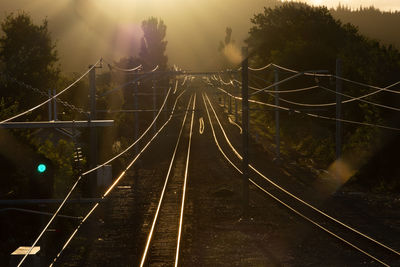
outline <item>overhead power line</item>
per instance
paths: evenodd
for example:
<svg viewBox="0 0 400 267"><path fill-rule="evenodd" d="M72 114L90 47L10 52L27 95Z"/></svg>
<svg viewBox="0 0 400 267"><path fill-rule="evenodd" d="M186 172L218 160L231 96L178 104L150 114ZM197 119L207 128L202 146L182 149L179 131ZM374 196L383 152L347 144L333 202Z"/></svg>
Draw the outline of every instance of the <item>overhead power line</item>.
<svg viewBox="0 0 400 267"><path fill-rule="evenodd" d="M302 114L315 118L317 118L327 120L338 121L347 123L352 124L361 125L380 128L383 129L396 131L400 131L400 128L393 127L376 124L369 123L365 122L361 122L349 120L333 118L334 117L329 117L311 113L298 110L290 108L267 103L255 100L253 100L249 99L249 102L257 104L275 108L286 111L291 112ZM236 99L241 100L243 99L241 98L233 95L223 89L219 87L217 87L217 89L230 96Z"/></svg>
<svg viewBox="0 0 400 267"><path fill-rule="evenodd" d="M268 93L280 94L291 93L295 93L300 92L307 91L318 88L319 87L318 85L301 88L286 90L277 90L279 91L271 90L264 90L263 88L259 88L255 87L249 85L248 87L251 89L256 91L263 90L263 92ZM236 79L231 80L241 85L242 83ZM237 86L234 87L238 88Z"/></svg>
<svg viewBox="0 0 400 267"><path fill-rule="evenodd" d="M383 88L381 88L376 91L357 97L352 96L342 93L337 92L334 90L328 88L321 85L317 85L309 87L289 90L282 90L278 91L270 90L265 90L265 88L270 88L274 86L274 84L264 88L259 88L248 86L249 88L257 91L257 92L261 91L269 93L269 94L292 93L311 90L316 88L320 88L324 90L328 91L334 94L338 94L346 97L350 99L340 102L343 104L349 103L354 101L358 101L383 108L392 110L396 111L400 111L400 109L398 108L381 104L370 101L364 100L364 98L371 96L380 92L385 91L389 88L396 86L400 83L400 81ZM334 106L338 104L336 102L324 103L303 103L292 101L279 97L280 100L287 103L300 106L311 107L323 107ZM236 79L233 80L240 84L242 83Z"/></svg>
<svg viewBox="0 0 400 267"><path fill-rule="evenodd" d="M107 61L103 59L104 62L107 63L107 64L110 69L110 70L114 70L114 69L118 71L125 72L136 72L142 70L143 67L142 64L139 65L133 68L123 68L119 67L114 63L110 63Z"/></svg>
<svg viewBox="0 0 400 267"><path fill-rule="evenodd" d="M309 73L305 73L303 74L309 76L322 77L326 77L339 79L343 81L355 84L364 87L373 88L371 89L376 89L379 91L384 91L393 93L398 94L400 94L400 91L390 90L387 88L393 87L399 84L400 84L400 81L397 82L389 86L384 88L359 82L332 74L317 74ZM273 64L273 66L286 71L293 73L300 73L300 71L298 71L280 66L275 64Z"/></svg>
<svg viewBox="0 0 400 267"><path fill-rule="evenodd" d="M273 63L268 64L265 66L259 68L255 68L249 67L248 69L252 71L261 71L269 68L273 65L272 64Z"/></svg>
<svg viewBox="0 0 400 267"><path fill-rule="evenodd" d="M398 85L399 83L400 85L400 81L399 81L383 88L378 88L377 90L358 97L350 97L350 99L342 101L341 103L343 104L351 102L368 97L374 95L383 91L395 93L400 93L400 92L398 92L393 90L389 90L389 89ZM265 91L263 92L275 93L279 93L277 94L284 92L283 90L279 91L274 91L270 90L272 91ZM336 102L331 102L333 103L322 104L326 106L329 105L336 105ZM261 88L248 87L254 90L261 90ZM254 76L266 82L269 82L264 79L260 77L256 76ZM330 92L334 93L335 94L339 94L334 90L330 90ZM295 90L288 90L286 91L291 91L296 92ZM315 86L318 87L322 87L319 85ZM240 82L236 80L238 82L241 84Z"/></svg>
<svg viewBox="0 0 400 267"><path fill-rule="evenodd" d="M48 103L62 94L71 88L89 73L92 69L96 67L97 64L101 62L101 59L100 59L93 65L83 74L76 80L58 93L53 96L45 101L29 109L11 117L0 122L0 124L5 123L29 113L39 108ZM22 82L18 82L24 85L25 87L33 89L33 87Z"/></svg>
<svg viewBox="0 0 400 267"><path fill-rule="evenodd" d="M114 92L122 89L127 86L131 84L133 84L143 79L145 79L151 77L151 75L153 75L158 68L158 64L154 69L148 72L142 73L137 73L141 75L134 79L120 85L103 93L98 97L102 97ZM161 72L160 75L164 75L167 73Z"/></svg>

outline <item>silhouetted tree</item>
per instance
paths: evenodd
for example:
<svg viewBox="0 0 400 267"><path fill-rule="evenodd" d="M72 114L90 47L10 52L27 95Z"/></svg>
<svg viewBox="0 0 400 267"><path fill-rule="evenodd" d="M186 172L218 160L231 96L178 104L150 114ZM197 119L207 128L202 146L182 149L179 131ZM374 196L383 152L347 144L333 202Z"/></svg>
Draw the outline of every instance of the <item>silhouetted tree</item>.
<svg viewBox="0 0 400 267"><path fill-rule="evenodd" d="M275 8L265 8L263 13L257 14L251 19L252 24L247 41L251 55L252 65L263 66L272 62L299 70L325 69L334 74L336 58L341 58L343 62L343 77L358 81L381 86L386 86L399 80L400 68L400 52L391 46L387 47L360 34L355 26L347 24L333 18L328 9L324 7L314 7L301 3L285 3ZM282 114L281 133L286 142L291 142L319 160L324 159L327 163L334 159L334 124L326 123L319 121L316 125L315 120L308 117L302 118L299 124L299 118L290 114ZM344 151L350 151L354 159L371 152L376 144L380 133L376 128L344 125ZM344 118L352 120L396 125L397 117L394 112L380 109L365 103L356 102L351 105L346 105L343 110ZM317 90L310 94L283 96L288 100L306 103L324 103L334 101L334 96L328 94L322 90ZM396 105L400 99L397 95L381 93L374 96L371 100L375 102ZM368 88L345 83L343 92L350 95L358 96L371 92ZM316 83L303 78L281 85L281 89L296 88ZM320 79L316 82L334 90L332 81L325 79ZM328 116L335 117L335 109L323 111ZM265 75L266 79L273 81L271 76Z"/></svg>
<svg viewBox="0 0 400 267"><path fill-rule="evenodd" d="M335 9L330 9L330 13L336 18L346 23L350 23L356 25L359 29L360 32L369 37L380 40L384 44L397 46L395 47L400 49L400 38L399 29L389 25L399 25L400 21L400 12L396 11L392 12L382 11L372 6L368 7L361 7L355 10L349 8L342 5L340 5Z"/></svg>
<svg viewBox="0 0 400 267"><path fill-rule="evenodd" d="M44 20L41 25L35 25L29 15L25 13L21 13L16 15L10 14L1 24L3 34L0 40L0 59L2 67L2 71L6 74L30 85L47 91L47 89L54 89L59 77L59 68L57 64L58 59L55 45L52 41L49 33L47 20ZM23 108L30 106L32 102L39 102L35 99L43 99L37 94L26 88L20 87L15 83L8 81L6 85L0 87L2 96L12 96L14 100L18 100Z"/></svg>
<svg viewBox="0 0 400 267"><path fill-rule="evenodd" d="M238 61L240 61L240 50L235 47L235 40L233 40L232 35L232 29L231 27L227 27L225 31L225 36L224 41L220 41L218 48L219 53L220 51L221 57L221 61L222 67L223 69L227 69L232 67L238 64L237 60Z"/></svg>
<svg viewBox="0 0 400 267"><path fill-rule="evenodd" d="M139 54L140 59L143 61L144 67L145 69L154 68L157 64L160 70L164 70L167 68L167 64L168 58L165 54L167 43L165 40L167 27L162 20L154 17L152 17L143 21L142 24L143 36L141 42L141 46Z"/></svg>
<svg viewBox="0 0 400 267"><path fill-rule="evenodd" d="M226 46L230 44L235 42L232 38L232 29L231 27L227 27L225 31L226 35L225 36L224 41L220 41L218 49L219 52L223 51Z"/></svg>

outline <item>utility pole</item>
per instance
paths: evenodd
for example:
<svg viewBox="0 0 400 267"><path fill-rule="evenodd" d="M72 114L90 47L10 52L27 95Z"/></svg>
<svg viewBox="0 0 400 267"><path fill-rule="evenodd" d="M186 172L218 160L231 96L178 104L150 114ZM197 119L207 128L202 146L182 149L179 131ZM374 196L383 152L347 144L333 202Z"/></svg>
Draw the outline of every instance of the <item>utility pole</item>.
<svg viewBox="0 0 400 267"><path fill-rule="evenodd" d="M279 85L277 83L279 82L279 72L277 68L275 68L274 71L275 84L277 84L276 86L275 87L275 112L275 130L276 150L276 159L278 163L280 160L280 119L279 102L279 92L278 94L279 89Z"/></svg>
<svg viewBox="0 0 400 267"><path fill-rule="evenodd" d="M226 94L223 94L223 109L225 113L226 101Z"/></svg>
<svg viewBox="0 0 400 267"><path fill-rule="evenodd" d="M228 98L229 96L228 101L228 114L231 114L232 112L232 98L229 94Z"/></svg>
<svg viewBox="0 0 400 267"><path fill-rule="evenodd" d="M341 98L342 88L343 84L341 79L336 78L336 131L336 159L340 159L342 152L342 125L341 121L340 121L342 117L341 104L342 96ZM338 77L342 77L342 63L341 59L337 59L336 62L336 76Z"/></svg>
<svg viewBox="0 0 400 267"><path fill-rule="evenodd" d="M134 85L134 110L138 110L139 109L138 104L139 82L136 82ZM134 134L135 142L138 138L139 126L139 112L135 112L134 115L135 125ZM138 147L136 144L135 149L135 155L139 154L138 153Z"/></svg>
<svg viewBox="0 0 400 267"><path fill-rule="evenodd" d="M52 100L49 101L48 104L48 120L51 121L52 119ZM51 89L48 89L48 93L49 99L53 98L52 97L52 94Z"/></svg>
<svg viewBox="0 0 400 267"><path fill-rule="evenodd" d="M153 94L153 121L155 118L157 113L156 110L157 105L156 92L157 92L156 89L156 83L154 79L154 76L153 78L152 84ZM156 121L153 126L153 134L155 134L157 130L156 131L157 126L156 123L157 125Z"/></svg>
<svg viewBox="0 0 400 267"><path fill-rule="evenodd" d="M243 158L242 162L243 182L243 216L246 217L248 216L249 200L249 182L248 178L249 174L248 145L248 135L249 121L248 123L249 116L248 111L249 107L248 96L248 51L247 47L243 47L242 50L243 61L242 62L242 126L243 130L242 139Z"/></svg>
<svg viewBox="0 0 400 267"><path fill-rule="evenodd" d="M57 93L55 88L53 91L53 97L54 95L53 102L54 111L54 115L53 117L56 122L58 120L57 113L57 104L56 97L55 97Z"/></svg>
<svg viewBox="0 0 400 267"><path fill-rule="evenodd" d="M93 67L89 73L89 79L90 101L90 114L89 121L96 120L96 67ZM97 167L98 158L97 143L98 145L97 127L90 127L90 148L89 165L90 169ZM94 188L96 176L96 172L92 172L88 183L90 198L94 193ZM89 68L91 67L93 66L89 66Z"/></svg>
<svg viewBox="0 0 400 267"><path fill-rule="evenodd" d="M165 108L163 114L164 112L164 120L167 120L168 114L169 105L168 104L168 100L165 104ZM168 90L167 91L167 86L164 86L164 98L168 97L167 96Z"/></svg>
<svg viewBox="0 0 400 267"><path fill-rule="evenodd" d="M238 101L235 97L234 101L235 109L235 122L238 123L238 102L237 104Z"/></svg>

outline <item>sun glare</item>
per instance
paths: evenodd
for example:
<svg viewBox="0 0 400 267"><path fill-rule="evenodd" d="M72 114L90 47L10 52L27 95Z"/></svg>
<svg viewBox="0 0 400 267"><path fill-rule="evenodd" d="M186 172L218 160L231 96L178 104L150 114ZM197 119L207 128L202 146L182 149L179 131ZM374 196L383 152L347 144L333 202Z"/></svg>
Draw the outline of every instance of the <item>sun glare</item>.
<svg viewBox="0 0 400 267"><path fill-rule="evenodd" d="M313 0L312 3L314 5L323 5L324 1L322 0Z"/></svg>

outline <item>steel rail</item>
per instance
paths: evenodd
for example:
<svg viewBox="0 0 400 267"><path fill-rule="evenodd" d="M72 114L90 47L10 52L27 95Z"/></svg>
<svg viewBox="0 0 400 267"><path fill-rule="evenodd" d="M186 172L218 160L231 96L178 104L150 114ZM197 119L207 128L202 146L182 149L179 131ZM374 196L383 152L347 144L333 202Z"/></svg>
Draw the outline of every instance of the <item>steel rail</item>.
<svg viewBox="0 0 400 267"><path fill-rule="evenodd" d="M249 181L255 185L258 188L283 205L287 208L294 212L298 215L310 222L324 231L338 239L357 250L363 254L380 263L385 266L389 266L389 265L367 252L350 242L329 230L308 217L295 209L271 193L269 192L259 185L253 180L249 178ZM212 125L211 117L210 117L206 103L205 103L206 109L209 119L213 133L214 139L220 151L227 161L242 175L242 172L229 158L225 153L219 144L215 134L214 129ZM206 96L208 101L211 108L213 108L206 94ZM226 139L227 143L231 146L229 139ZM220 129L224 132L223 128ZM232 151L235 151L234 147ZM203 95L203 100L205 101ZM214 113L215 117L217 115Z"/></svg>
<svg viewBox="0 0 400 267"><path fill-rule="evenodd" d="M193 129L194 116L196 103L196 95L195 93L193 104L192 116L191 118L190 133L188 142L188 146L186 162L184 178L183 193L181 205L181 209L180 216L178 233L177 242L177 246L176 253L175 262L174 266L177 267L178 265L179 259L180 245L182 233L183 219L184 210L186 193L188 174L190 155L192 139Z"/></svg>
<svg viewBox="0 0 400 267"><path fill-rule="evenodd" d="M300 198L295 195L274 182L259 171L251 164L248 166L261 177L275 187L289 196L310 208L315 211L334 222L359 235L363 237L385 249L391 252L400 256L400 252L384 244L369 236L350 226L331 216L319 209ZM207 95L205 95L209 104L220 127L228 144L232 150L238 157L242 161L242 157L234 147L227 136L223 127Z"/></svg>
<svg viewBox="0 0 400 267"><path fill-rule="evenodd" d="M114 182L106 191L102 196L101 199L105 199L114 188L125 175L126 173L132 166L147 148L159 134L171 120L173 116L177 102L180 97L186 91L184 91L176 98L173 109L168 119L152 137L148 142L133 159L121 173ZM81 227L95 210L100 204L99 200L86 215L67 240L64 244L62 248L55 258L53 260L50 266L53 266L56 261L57 261L69 244Z"/></svg>
<svg viewBox="0 0 400 267"><path fill-rule="evenodd" d="M170 163L164 183L157 207L149 233L147 238L145 247L144 251L142 255L140 266L143 267L145 263L150 245L158 218L159 212L160 212L164 197L167 186L175 159L182 134L186 120L188 112L189 112L189 107L192 100L192 96L191 96L187 106L185 115L184 116L180 130Z"/></svg>
<svg viewBox="0 0 400 267"><path fill-rule="evenodd" d="M83 173L79 176L67 194L64 199L54 213L54 214L38 236L33 243L30 248L24 256L19 263L17 267L21 266L21 265L37 243L41 238L53 221L67 201L83 177L92 172L110 163L121 156L127 152L139 142L151 128L154 124L158 118L161 112L164 107L172 89L170 88L158 113L149 126L142 134L139 138L124 150L112 158L102 164ZM178 97L176 100L177 101Z"/></svg>

